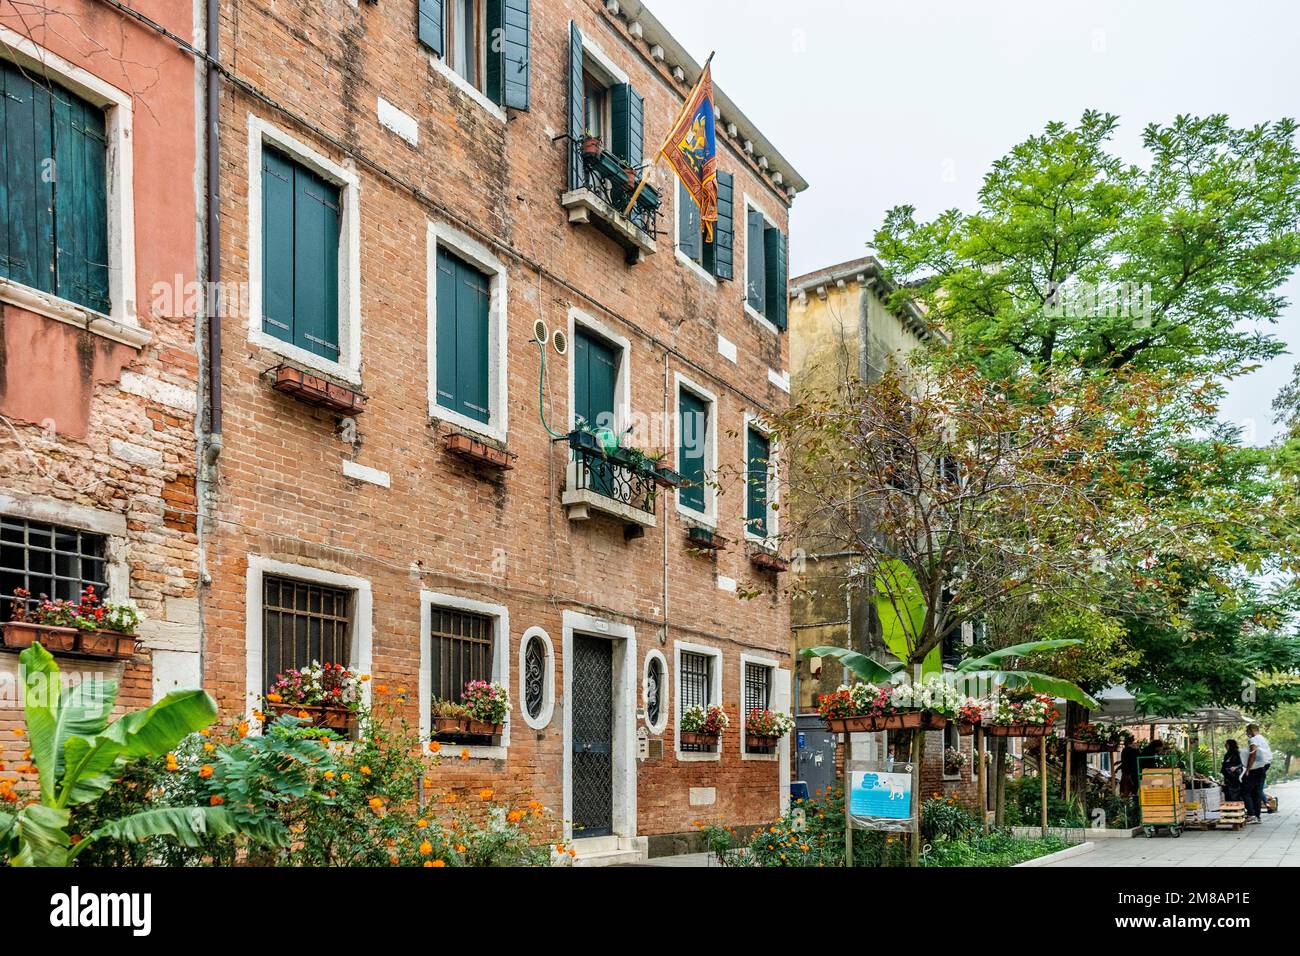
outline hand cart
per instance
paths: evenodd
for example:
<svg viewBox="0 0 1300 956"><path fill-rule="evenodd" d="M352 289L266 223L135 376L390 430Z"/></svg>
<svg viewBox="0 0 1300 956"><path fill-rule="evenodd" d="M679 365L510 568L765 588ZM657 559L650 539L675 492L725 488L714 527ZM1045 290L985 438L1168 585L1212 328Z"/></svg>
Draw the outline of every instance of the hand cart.
<svg viewBox="0 0 1300 956"><path fill-rule="evenodd" d="M1183 772L1181 768L1160 766L1161 757L1138 758L1140 823L1147 837L1153 837L1158 829L1167 829L1173 838L1181 836L1186 823L1186 811L1183 786Z"/></svg>

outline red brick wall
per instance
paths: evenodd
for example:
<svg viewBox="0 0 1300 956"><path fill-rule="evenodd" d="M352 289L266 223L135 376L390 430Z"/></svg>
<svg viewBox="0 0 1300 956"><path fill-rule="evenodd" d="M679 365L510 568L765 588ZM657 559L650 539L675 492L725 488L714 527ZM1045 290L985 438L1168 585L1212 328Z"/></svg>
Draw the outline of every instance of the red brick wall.
<svg viewBox="0 0 1300 956"><path fill-rule="evenodd" d="M570 226L559 199L566 186L566 143L551 140L567 127L567 63L571 17L627 72L646 101L646 143L658 143L687 91L598 4L571 0L534 0L532 27L532 107L502 123L434 70L416 38L414 4L290 3L226 3L221 44L235 73L287 113L227 83L222 101L223 278L247 280L248 116L257 115L339 163L355 162L361 181L362 387L368 402L352 433L340 431L334 418L276 394L258 377L281 359L247 342L245 325L228 322L222 371L225 408L224 450L213 477L217 512L208 550L212 584L205 601L206 683L229 711L242 708L245 688L245 577L249 553L362 577L374 588L374 679L392 686L418 687L419 590L425 588L509 606L511 691L519 699L518 640L528 626L544 626L561 658L563 610L577 610L636 627L638 700L645 653L658 646L673 668L673 639L721 647L725 704L733 720L720 763L681 763L672 755L673 723L664 735L666 753L638 765L639 833L686 831L697 818L759 823L777 813L777 764L739 759L739 653L749 649L788 664L788 609L772 578L751 568L741 545L743 496L736 487L719 499L720 529L734 544L716 559L689 554L670 496L660 495L657 527L631 542L605 518L571 523L560 505L567 451L552 444L537 418L538 352L528 341L534 319L567 329L569 307L578 306L631 341L632 409L642 415L663 415L666 373L682 372L717 394L719 463L740 467L744 414L782 406L788 396L768 383L768 369L787 370L786 340L763 329L743 311L743 194L750 193L784 225L786 203L753 162L728 143L721 165L736 174L738 281L709 284L675 260L672 243L675 192L667 187L657 254L629 267L620 248L589 226ZM487 477L446 454L426 411L426 222L447 224L489 246L509 270L509 450L519 457L505 477ZM561 804L563 700L542 732L528 729L515 709L508 760L445 761L438 779ZM556 429L567 421L567 359L548 353L547 418ZM420 146L414 149L376 122L378 95L420 120ZM388 490L342 476L345 457L391 474ZM718 573L759 594L747 601L716 586ZM716 787L716 804L691 807L690 787ZM739 346L738 365L718 355L719 333ZM637 436L643 446L671 446L670 433ZM562 692L565 660L556 660L556 695Z"/></svg>

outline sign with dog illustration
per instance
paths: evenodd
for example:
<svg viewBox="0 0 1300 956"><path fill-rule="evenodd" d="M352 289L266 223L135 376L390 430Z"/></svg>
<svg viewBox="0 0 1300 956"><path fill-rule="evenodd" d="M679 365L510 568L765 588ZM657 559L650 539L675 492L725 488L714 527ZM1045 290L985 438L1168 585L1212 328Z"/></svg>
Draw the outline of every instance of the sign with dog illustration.
<svg viewBox="0 0 1300 956"><path fill-rule="evenodd" d="M901 761L855 762L849 765L849 788L848 811L855 828L901 832L909 832L915 828L915 807L912 766Z"/></svg>

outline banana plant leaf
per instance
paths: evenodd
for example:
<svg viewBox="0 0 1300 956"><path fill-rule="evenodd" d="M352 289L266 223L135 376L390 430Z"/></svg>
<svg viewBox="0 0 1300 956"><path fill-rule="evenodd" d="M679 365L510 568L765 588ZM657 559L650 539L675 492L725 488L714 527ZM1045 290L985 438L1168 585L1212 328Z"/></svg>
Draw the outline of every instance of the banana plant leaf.
<svg viewBox="0 0 1300 956"><path fill-rule="evenodd" d="M986 687L1003 687L1009 690L1027 690L1075 702L1089 709L1098 709L1099 703L1071 681L1032 671L982 670L956 673L947 676L959 685Z"/></svg>
<svg viewBox="0 0 1300 956"><path fill-rule="evenodd" d="M902 672L903 666L901 660L884 665L872 658L850 649L831 646L821 646L803 650L801 656L806 658L823 657L830 657L839 661L861 680L874 684L886 684L891 682L895 674Z"/></svg>
<svg viewBox="0 0 1300 956"><path fill-rule="evenodd" d="M987 670L998 667L1003 661L1011 658L1029 655L1035 653L1077 645L1083 642L1078 639L1057 639L1023 643L995 650L981 657L965 659L956 668L956 673Z"/></svg>

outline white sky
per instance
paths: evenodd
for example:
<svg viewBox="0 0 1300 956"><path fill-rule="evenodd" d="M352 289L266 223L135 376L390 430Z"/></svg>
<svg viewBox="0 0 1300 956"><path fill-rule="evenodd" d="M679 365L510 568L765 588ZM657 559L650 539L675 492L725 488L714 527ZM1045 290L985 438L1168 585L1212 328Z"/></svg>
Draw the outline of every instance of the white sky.
<svg viewBox="0 0 1300 956"><path fill-rule="evenodd" d="M1140 132L1147 122L1167 123L1179 113L1226 113L1237 127L1300 113L1300 4L1292 2L1215 2L1168 0L1070 2L1066 0L869 0L648 0L652 11L699 62L715 49L714 79L812 185L794 204L791 243L792 276L861 255L887 207L910 202L925 219L951 206L972 210L982 177L992 161L1053 118L1073 124L1087 107L1117 113L1123 123L1112 147L1128 162L1144 161ZM1247 441L1267 442L1276 431L1268 405L1298 359L1291 354L1230 385L1222 416L1246 428ZM1293 278L1283 291L1292 304L1275 329L1300 354L1300 279Z"/></svg>

